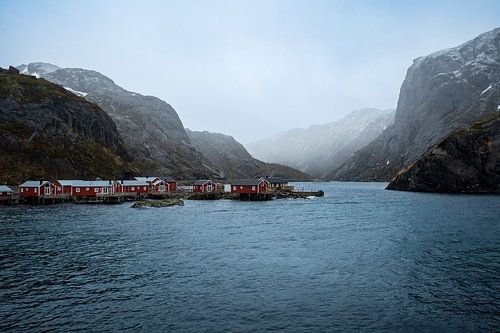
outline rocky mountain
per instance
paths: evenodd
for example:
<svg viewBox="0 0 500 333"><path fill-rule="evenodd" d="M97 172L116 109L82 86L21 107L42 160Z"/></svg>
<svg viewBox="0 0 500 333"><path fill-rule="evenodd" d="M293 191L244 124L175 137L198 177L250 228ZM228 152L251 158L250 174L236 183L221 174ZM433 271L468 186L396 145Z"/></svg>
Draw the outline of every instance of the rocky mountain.
<svg viewBox="0 0 500 333"><path fill-rule="evenodd" d="M0 71L0 155L0 182L15 184L30 178L37 179L69 178L122 177L138 170L130 163L131 158L111 118L99 107L53 83L30 76L15 74L15 68Z"/></svg>
<svg viewBox="0 0 500 333"><path fill-rule="evenodd" d="M16 67L24 74L34 75L63 86L69 91L99 105L113 119L120 134L128 147L130 154L141 168L145 174L168 176L179 178L194 178L207 176L212 173L204 164L204 157L191 144L182 123L174 109L161 99L128 91L117 85L109 78L96 71L76 68L60 68L54 65L45 63L32 63Z"/></svg>
<svg viewBox="0 0 500 333"><path fill-rule="evenodd" d="M312 126L306 129L293 129L279 134L274 137L247 144L246 147L253 156L264 161L283 164L298 169L315 177L323 177L337 168L353 155L355 151L361 149L374 139L387 127L392 123L394 116L394 110L362 109L353 112L338 121L326 124Z"/></svg>
<svg viewBox="0 0 500 333"><path fill-rule="evenodd" d="M469 124L490 113L496 112L500 104L500 27L481 35L457 47L437 52L427 56L415 59L408 70L400 92L394 123L364 148L360 150L337 170L329 175L330 178L340 180L390 180L405 165L410 163L445 136L460 127Z"/></svg>
<svg viewBox="0 0 500 333"><path fill-rule="evenodd" d="M394 190L435 192L470 193L500 193L500 114L493 114L468 127L456 130L440 142L429 149L419 158L400 171L386 188Z"/></svg>
<svg viewBox="0 0 500 333"><path fill-rule="evenodd" d="M219 177L224 178L251 178L259 176L280 176L284 178L298 180L303 180L308 178L308 176L297 170L282 165L265 163L254 158L248 152L243 145L236 141L233 137L217 133L203 132L193 131L187 130L189 138L194 147L204 155L210 164L216 168L219 172Z"/></svg>

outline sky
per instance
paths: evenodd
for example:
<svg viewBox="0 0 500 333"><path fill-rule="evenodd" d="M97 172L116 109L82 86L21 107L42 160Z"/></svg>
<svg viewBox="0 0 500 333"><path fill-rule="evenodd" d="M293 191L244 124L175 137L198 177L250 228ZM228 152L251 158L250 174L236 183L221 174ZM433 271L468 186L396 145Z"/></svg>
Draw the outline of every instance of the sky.
<svg viewBox="0 0 500 333"><path fill-rule="evenodd" d="M244 143L268 137L287 129L331 122L341 118L351 111L368 107L395 108L405 74L413 59L442 49L456 46L482 33L500 26L500 0L386 1L255 0L201 1L134 1L118 0L96 1L48 1L0 0L0 67L39 61L52 63L62 67L75 67L97 70L128 90L158 97L173 105L186 128L229 134Z"/></svg>

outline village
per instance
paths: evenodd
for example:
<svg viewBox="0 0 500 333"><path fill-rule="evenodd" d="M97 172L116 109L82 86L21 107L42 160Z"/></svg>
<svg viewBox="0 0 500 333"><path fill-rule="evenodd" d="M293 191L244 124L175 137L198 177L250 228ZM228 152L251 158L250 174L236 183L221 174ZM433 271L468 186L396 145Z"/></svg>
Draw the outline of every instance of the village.
<svg viewBox="0 0 500 333"><path fill-rule="evenodd" d="M108 204L119 203L127 201L177 199L200 200L209 200L228 199L246 201L261 201L286 198L305 198L311 196L324 196L323 191L295 191L294 187L290 185L288 180L277 177L262 177L254 179L241 179L224 182L212 180L178 181L157 177L134 177L134 179L126 180L27 180L14 189L6 185L0 185L0 204L53 204L66 202L81 203L99 203Z"/></svg>

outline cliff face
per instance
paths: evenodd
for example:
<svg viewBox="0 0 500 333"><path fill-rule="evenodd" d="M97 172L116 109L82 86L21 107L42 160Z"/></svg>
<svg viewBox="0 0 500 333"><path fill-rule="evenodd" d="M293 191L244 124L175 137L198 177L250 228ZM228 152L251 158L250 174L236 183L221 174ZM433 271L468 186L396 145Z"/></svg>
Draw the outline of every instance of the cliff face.
<svg viewBox="0 0 500 333"><path fill-rule="evenodd" d="M500 115L491 115L469 127L454 131L438 144L433 146L419 158L399 172L387 187L389 189L411 191L466 193L500 193Z"/></svg>
<svg viewBox="0 0 500 333"><path fill-rule="evenodd" d="M395 110L362 109L353 112L338 121L326 124L312 126L306 129L293 129L282 133L271 138L258 141L246 145L247 149L257 158L267 162L273 162L283 164L295 168L319 178L324 177L341 165L357 151L365 146L374 139L386 128L392 124Z"/></svg>
<svg viewBox="0 0 500 333"><path fill-rule="evenodd" d="M204 155L208 163L215 168L220 177L231 178L252 178L260 176L280 176L287 179L302 180L307 179L308 175L292 168L277 164L265 163L254 158L250 155L243 145L236 141L233 137L217 133L203 132L199 132L187 130L189 138L194 147Z"/></svg>
<svg viewBox="0 0 500 333"><path fill-rule="evenodd" d="M42 63L31 63L33 64L17 66L22 73L39 76L64 87L73 93L99 105L114 121L129 150L145 174L166 175L179 178L194 178L207 176L211 172L203 164L203 157L190 143L182 123L176 112L170 105L158 98L151 96L144 96L140 94L128 91L117 85L109 78L95 71L75 68L60 68L53 65Z"/></svg>
<svg viewBox="0 0 500 333"><path fill-rule="evenodd" d="M495 113L500 102L500 27L457 47L437 52L425 57L417 58L408 70L400 92L394 123L372 142L358 152L335 172L331 174L331 178L339 180L389 180L403 167L422 154L426 149L457 128L469 124L490 113Z"/></svg>
<svg viewBox="0 0 500 333"><path fill-rule="evenodd" d="M68 177L72 178L97 177L120 177L137 170L130 164L131 158L113 122L107 114L95 104L89 102L46 80L24 75L0 73L0 157L0 181L13 184L31 178L43 178L47 179Z"/></svg>

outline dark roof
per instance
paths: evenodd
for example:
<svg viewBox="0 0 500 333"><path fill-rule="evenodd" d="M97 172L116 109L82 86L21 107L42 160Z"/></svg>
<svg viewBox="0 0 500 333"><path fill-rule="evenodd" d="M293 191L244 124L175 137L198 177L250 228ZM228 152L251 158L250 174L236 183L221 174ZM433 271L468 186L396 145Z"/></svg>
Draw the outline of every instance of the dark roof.
<svg viewBox="0 0 500 333"><path fill-rule="evenodd" d="M289 182L288 180L280 177L269 177L265 179L270 183L279 184L285 184Z"/></svg>
<svg viewBox="0 0 500 333"><path fill-rule="evenodd" d="M260 178L262 179L237 179L232 181L231 184L231 185L244 186L255 186L259 184L260 182L264 180L264 179Z"/></svg>
<svg viewBox="0 0 500 333"><path fill-rule="evenodd" d="M213 184L213 181L209 180L197 180L192 184L195 185L203 185L208 182L212 182Z"/></svg>

